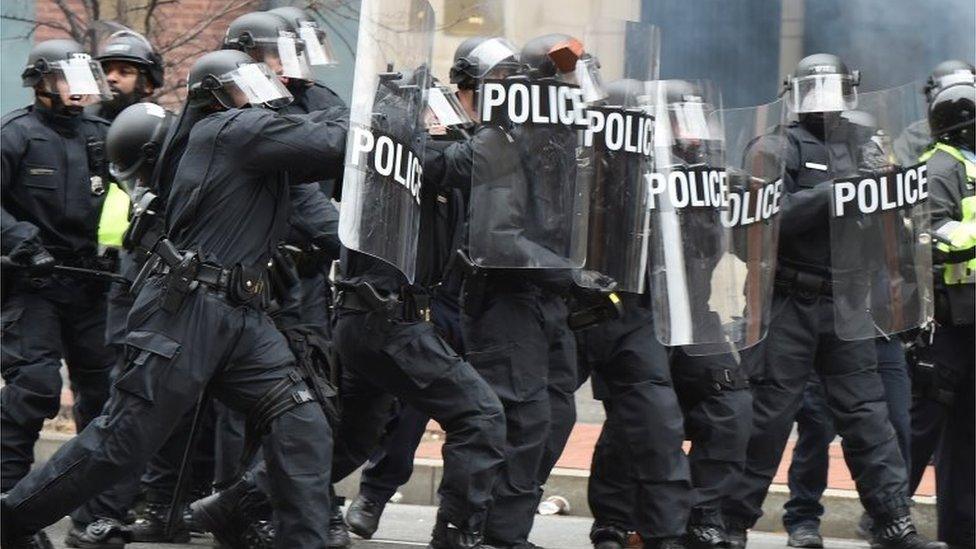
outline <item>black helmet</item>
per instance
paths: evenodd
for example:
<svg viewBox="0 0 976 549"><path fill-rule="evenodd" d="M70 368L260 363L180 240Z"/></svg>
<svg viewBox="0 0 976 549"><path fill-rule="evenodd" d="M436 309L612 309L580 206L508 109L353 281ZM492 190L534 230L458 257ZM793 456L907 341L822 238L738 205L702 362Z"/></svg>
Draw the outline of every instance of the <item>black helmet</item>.
<svg viewBox="0 0 976 549"><path fill-rule="evenodd" d="M800 60L794 72L784 83L784 93L790 92L793 111L800 114L844 111L856 107L857 93L860 77L859 71L849 69L837 55L821 53L808 56Z"/></svg>
<svg viewBox="0 0 976 549"><path fill-rule="evenodd" d="M267 63L281 76L303 80L311 80L311 73L304 50L304 43L297 36L288 20L276 14L268 12L252 12L240 16L230 23L224 41L224 48L238 50L248 53L253 59Z"/></svg>
<svg viewBox="0 0 976 549"><path fill-rule="evenodd" d="M255 106L264 106L270 108L279 108L291 102L292 96L265 64L256 61L246 53L234 50L220 50L205 54L196 61L190 70L187 81L188 99L189 104L197 107L211 105L215 99L223 108L236 108L244 106L241 102Z"/></svg>
<svg viewBox="0 0 976 549"><path fill-rule="evenodd" d="M963 83L953 85L943 89L936 94L929 109L929 120L932 136L937 140L944 140L949 138L971 146L976 128L976 85Z"/></svg>
<svg viewBox="0 0 976 549"><path fill-rule="evenodd" d="M959 81L968 80L972 81L976 72L976 68L971 64L961 60L947 60L940 63L934 68L923 89L927 102L931 103L938 92L942 89ZM957 75L963 79L961 80L955 76Z"/></svg>
<svg viewBox="0 0 976 549"><path fill-rule="evenodd" d="M473 89L477 87L478 81L484 78L496 69L507 68L513 71L518 70L518 53L514 46L504 38L473 37L467 39L459 45L455 52L453 63L449 71L450 81L463 89Z"/></svg>
<svg viewBox="0 0 976 549"><path fill-rule="evenodd" d="M174 115L157 104L146 102L132 105L123 110L113 121L108 131L105 142L106 154L112 175L131 192L133 185L132 180L137 179L143 182L148 182L168 131L173 121Z"/></svg>
<svg viewBox="0 0 976 549"><path fill-rule="evenodd" d="M135 31L127 30L120 30L113 33L100 45L96 59L102 63L110 61L123 61L137 65L156 89L164 86L164 68L162 59L145 37Z"/></svg>
<svg viewBox="0 0 976 549"><path fill-rule="evenodd" d="M521 51L520 60L532 71L534 76L540 78L549 78L572 72L576 69L576 62L584 56L583 44L577 39L569 35L560 33L553 33L534 38L525 43Z"/></svg>
<svg viewBox="0 0 976 549"><path fill-rule="evenodd" d="M70 60L72 56L86 53L83 47L74 40L66 39L53 39L37 43L30 51L26 65L21 75L23 87L34 87L41 79L43 75L49 73L55 63Z"/></svg>
<svg viewBox="0 0 976 549"><path fill-rule="evenodd" d="M309 64L314 66L327 65L336 65L338 61L333 47L325 31L319 27L318 22L303 9L291 5L272 9L267 12L283 17L291 26L291 30L303 40Z"/></svg>
<svg viewBox="0 0 976 549"><path fill-rule="evenodd" d="M645 90L644 83L635 79L627 78L614 81L606 85L607 99L607 103L612 106L631 107L635 107L639 105L641 101L641 96L645 94Z"/></svg>
<svg viewBox="0 0 976 549"><path fill-rule="evenodd" d="M292 30L295 31L301 27L303 23L313 22L314 21L303 9L292 6L284 6L268 10L268 13L274 14L283 18L292 26Z"/></svg>

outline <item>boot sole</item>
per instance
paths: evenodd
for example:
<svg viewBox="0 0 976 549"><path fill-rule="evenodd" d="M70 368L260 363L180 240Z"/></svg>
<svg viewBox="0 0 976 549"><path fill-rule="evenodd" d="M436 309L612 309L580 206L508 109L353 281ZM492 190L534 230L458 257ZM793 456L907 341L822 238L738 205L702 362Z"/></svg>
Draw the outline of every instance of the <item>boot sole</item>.
<svg viewBox="0 0 976 549"><path fill-rule="evenodd" d="M195 507L191 504L191 511L193 512L195 520L205 529L210 532L219 543L221 547L233 547L237 546L239 542L233 535L219 527L221 521L216 517L207 512L203 507Z"/></svg>
<svg viewBox="0 0 976 549"><path fill-rule="evenodd" d="M371 532L358 526L359 525L349 524L347 521L348 530L352 533L363 539L367 540L371 539L376 530L371 531Z"/></svg>

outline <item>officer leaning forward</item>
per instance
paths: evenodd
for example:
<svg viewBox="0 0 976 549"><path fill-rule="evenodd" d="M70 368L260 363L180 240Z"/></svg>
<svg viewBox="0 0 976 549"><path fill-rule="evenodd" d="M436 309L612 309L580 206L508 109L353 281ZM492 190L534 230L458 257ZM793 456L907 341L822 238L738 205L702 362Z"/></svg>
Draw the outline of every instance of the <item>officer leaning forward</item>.
<svg viewBox="0 0 976 549"><path fill-rule="evenodd" d="M835 55L819 54L802 59L790 84L791 102L800 119L786 127L786 174L776 282L769 333L764 343L765 367L754 384L753 431L748 445L746 467L725 503L725 513L735 544L745 545L745 531L755 523L788 438L810 371L819 373L827 395L827 402L843 440L843 449L865 509L874 521L875 546L895 548L938 548L944 545L918 536L909 513L906 467L888 418L883 386L876 370L876 351L870 339L876 334L871 322L859 322L856 327L868 329L854 338L840 333L849 318L863 319L863 310L846 317L838 312L845 303L836 296L842 291L863 289L865 280L839 285L835 280L844 271L823 268L839 258L832 248L846 243L832 240L834 217L828 215L834 179L858 172L864 147L875 146L871 134L849 122L841 113L855 106L857 78ZM848 246L859 246L861 241L851 240Z"/></svg>
<svg viewBox="0 0 976 549"><path fill-rule="evenodd" d="M973 485L974 457L973 396L974 348L973 320L976 315L974 289L976 230L976 198L973 193L976 180L976 128L976 92L970 71L969 77L945 87L935 95L929 110L929 122L935 142L921 158L927 162L935 251L932 258L935 266L936 323L930 332L922 332L915 350L915 400L912 410L912 458L911 487L913 494L933 454L935 458L939 539L955 547L973 546L974 542L974 500Z"/></svg>
<svg viewBox="0 0 976 549"><path fill-rule="evenodd" d="M130 357L127 371L118 379L116 396L104 414L7 494L2 503L4 543L16 541L55 521L112 482L143 466L206 388L228 405L251 414L259 432L266 432L264 450L276 499L279 543L290 547L324 545L329 505L328 483L331 459L331 433L324 414L293 367L294 359L284 338L263 311L264 267L287 217L288 180L278 176L280 166L299 167L288 173L295 183L335 176L336 162L307 162L308 158L337 159L343 156L346 130L342 111L330 110L303 116L282 116L264 108L243 108L281 105L291 98L270 70L243 53L222 51L203 56L189 73L189 99L213 112L193 128L171 189L167 225L170 240L163 237L151 247L163 264L141 289L128 321L127 351Z"/></svg>
<svg viewBox="0 0 976 549"><path fill-rule="evenodd" d="M2 118L2 224L5 298L3 305L2 373L6 384L2 390L2 490L7 493L26 475L33 461L33 446L45 418L53 418L59 410L61 389L60 360L65 359L75 395L74 418L79 431L98 415L109 395L109 374L115 359L112 350L104 345L106 284L53 273L55 265L109 270L97 256L97 232L108 176L104 155L104 137L109 123L83 112L83 107L110 96L102 69L72 40L48 40L35 45L22 75L23 86L35 89L35 103Z"/></svg>

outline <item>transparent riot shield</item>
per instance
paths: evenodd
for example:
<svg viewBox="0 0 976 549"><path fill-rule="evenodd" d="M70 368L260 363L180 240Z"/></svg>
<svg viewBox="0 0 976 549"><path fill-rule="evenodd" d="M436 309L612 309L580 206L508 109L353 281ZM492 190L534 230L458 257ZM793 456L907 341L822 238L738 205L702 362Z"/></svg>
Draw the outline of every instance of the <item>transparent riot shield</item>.
<svg viewBox="0 0 976 549"><path fill-rule="evenodd" d="M488 19L501 22L497 33L521 49L519 69L485 79L478 91L480 123L471 140L474 151L469 209L468 251L474 264L488 268L564 269L582 267L585 259L588 197L588 179L577 166L591 156L582 140L588 125L587 108L604 99L600 63L586 43L586 28L591 20L604 14L605 2L590 2L571 18L552 17L566 6L555 0L529 0L517 3L497 3L502 8L517 7L518 15Z"/></svg>
<svg viewBox="0 0 976 549"><path fill-rule="evenodd" d="M657 76L659 32L653 25L628 21L608 20L596 22L588 34L587 42L594 45L594 55L601 60L602 75L606 85L607 98L588 109L590 121L584 136L578 171L588 182L588 219L586 237L586 261L584 267L574 272L576 283L584 288L644 293L647 279L650 212L647 179L643 176L650 168L653 145L653 118L643 105L644 82ZM603 58L614 62L602 63Z"/></svg>
<svg viewBox="0 0 976 549"><path fill-rule="evenodd" d="M425 141L425 93L429 86L434 16L429 4L423 0L364 0L360 7L360 19L339 223L339 237L346 247L378 258L398 268L412 282L415 273L417 241L420 218L420 189L423 182L423 149Z"/></svg>
<svg viewBox="0 0 976 549"><path fill-rule="evenodd" d="M722 110L721 115L725 131L725 152L728 189L721 220L731 232L731 252L722 259L733 265L734 274L730 279L741 294L741 310L733 311L731 317L724 320L724 329L729 341L739 350L757 344L765 337L770 317L776 265L785 162L786 141L784 131L786 108L783 99L753 107ZM735 296L729 304L739 305L739 297Z"/></svg>
<svg viewBox="0 0 976 549"><path fill-rule="evenodd" d="M725 135L722 123L721 98L716 88L708 81L666 80L647 82L645 100L655 119L653 166L647 174L650 208L650 285L657 338L665 345L680 346L732 343L742 338L735 330L740 326L744 300L735 262L731 260L731 230L722 220L728 189L725 156ZM717 348L706 352L722 352Z"/></svg>
<svg viewBox="0 0 976 549"><path fill-rule="evenodd" d="M899 156L893 143L926 117L925 104L915 84L860 94L855 110L826 113L823 124L829 164L833 173L830 209L831 283L834 302L835 331L841 339L856 340L886 336L921 326L933 317L932 270L926 165L912 156Z"/></svg>

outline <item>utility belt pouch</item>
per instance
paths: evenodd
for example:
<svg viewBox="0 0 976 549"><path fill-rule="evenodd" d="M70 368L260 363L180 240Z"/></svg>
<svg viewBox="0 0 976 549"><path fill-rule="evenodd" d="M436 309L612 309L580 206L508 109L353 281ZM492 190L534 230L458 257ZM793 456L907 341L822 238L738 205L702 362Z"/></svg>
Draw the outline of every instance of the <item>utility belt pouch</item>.
<svg viewBox="0 0 976 549"><path fill-rule="evenodd" d="M611 292L602 296L596 304L573 311L568 315L567 322L570 329L574 331L580 331L607 321L621 318L623 311L623 304L616 293Z"/></svg>
<svg viewBox="0 0 976 549"><path fill-rule="evenodd" d="M237 264L230 270L230 274L228 282L227 295L231 302L238 305L251 304L254 300L264 297L265 286L262 269Z"/></svg>

